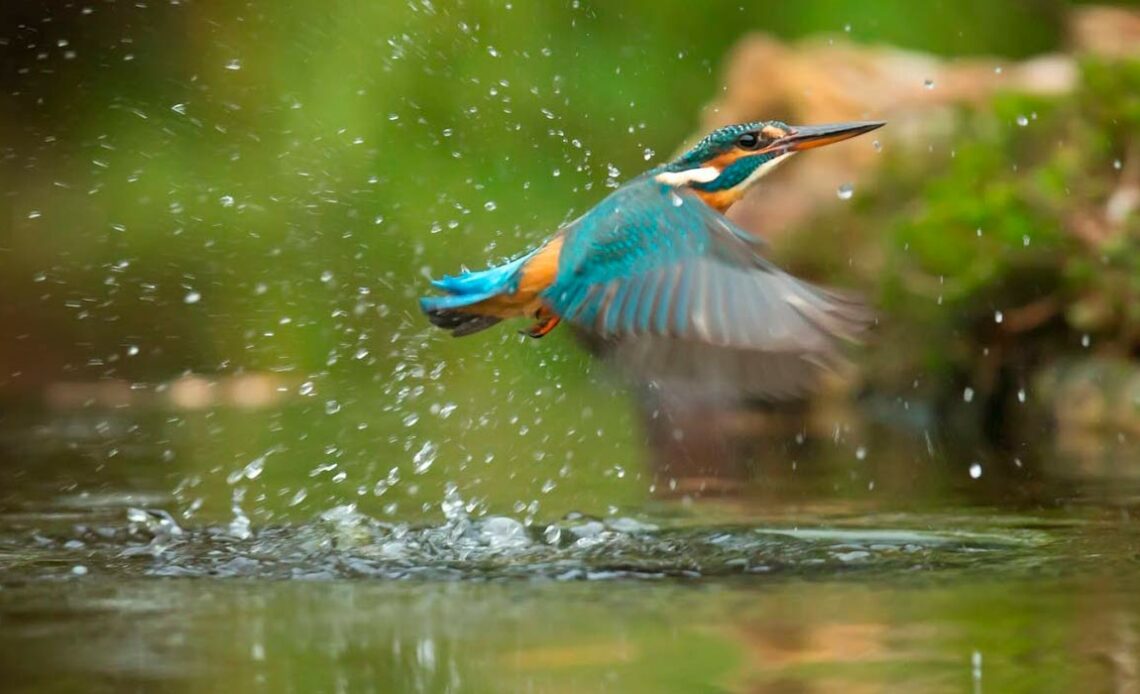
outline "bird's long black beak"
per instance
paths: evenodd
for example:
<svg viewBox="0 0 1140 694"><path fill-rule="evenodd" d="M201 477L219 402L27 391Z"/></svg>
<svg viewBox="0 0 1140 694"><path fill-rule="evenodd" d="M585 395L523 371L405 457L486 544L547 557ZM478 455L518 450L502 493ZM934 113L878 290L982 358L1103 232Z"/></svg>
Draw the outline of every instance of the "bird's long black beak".
<svg viewBox="0 0 1140 694"><path fill-rule="evenodd" d="M886 121L863 121L813 126L792 126L788 135L772 143L772 149L781 148L787 152L795 152L814 148L842 141L877 129L885 125Z"/></svg>

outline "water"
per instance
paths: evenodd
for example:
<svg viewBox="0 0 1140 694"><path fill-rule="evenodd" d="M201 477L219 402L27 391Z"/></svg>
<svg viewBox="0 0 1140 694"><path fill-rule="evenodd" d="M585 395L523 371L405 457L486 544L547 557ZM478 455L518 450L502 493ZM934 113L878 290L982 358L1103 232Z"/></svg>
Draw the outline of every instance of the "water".
<svg viewBox="0 0 1140 694"><path fill-rule="evenodd" d="M286 505L292 496L261 485L275 470L299 464L288 449L245 460L231 498L207 498L195 511L157 446L92 441L91 431L120 432L158 425L146 412L109 420L107 413L87 412L29 426L8 421L0 492L0 666L13 692L80 687L89 691L176 686L201 690L372 691L568 690L689 691L705 687L736 691L870 687L954 692L974 681L995 692L1105 687L1130 679L1140 617L1140 580L1135 551L1140 533L1131 520L1140 487L1130 468L1134 447L1111 436L1093 450L1060 438L1022 455L1017 466L983 443L848 420L841 436L771 436L743 474L731 465L680 472L650 493L654 457L622 466L642 479L640 496L626 497L616 476L600 480L597 501L587 501L582 478L565 478L581 511L504 512L509 496L477 498L471 485L449 485L419 506L407 504L407 481L396 479L381 499L403 499L394 515L348 491L334 499L316 482L300 507ZM207 443L175 449L174 459L207 453Z"/></svg>

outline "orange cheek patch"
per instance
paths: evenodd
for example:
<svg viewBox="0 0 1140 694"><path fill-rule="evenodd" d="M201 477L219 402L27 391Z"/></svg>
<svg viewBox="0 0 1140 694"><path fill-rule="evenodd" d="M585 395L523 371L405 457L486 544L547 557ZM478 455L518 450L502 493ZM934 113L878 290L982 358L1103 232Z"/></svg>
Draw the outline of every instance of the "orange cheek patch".
<svg viewBox="0 0 1140 694"><path fill-rule="evenodd" d="M704 165L713 167L721 171L736 161L744 157L756 153L740 150L732 150L718 155L707 162Z"/></svg>
<svg viewBox="0 0 1140 694"><path fill-rule="evenodd" d="M787 132L777 127L769 125L764 127L761 131L763 137L768 140L775 140L780 139L786 136Z"/></svg>

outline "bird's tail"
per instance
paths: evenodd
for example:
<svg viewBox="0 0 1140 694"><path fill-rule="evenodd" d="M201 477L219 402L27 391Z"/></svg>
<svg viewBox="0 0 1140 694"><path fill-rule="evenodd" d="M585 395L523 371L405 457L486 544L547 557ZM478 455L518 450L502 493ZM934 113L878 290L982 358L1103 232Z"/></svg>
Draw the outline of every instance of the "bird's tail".
<svg viewBox="0 0 1140 694"><path fill-rule="evenodd" d="M445 292L444 296L426 297L420 298L420 307L432 324L451 331L455 337L469 335L491 327L501 321L500 317L480 313L478 305L497 296L515 291L518 271L531 256L527 255L508 263L482 271L468 272L431 281L433 286Z"/></svg>

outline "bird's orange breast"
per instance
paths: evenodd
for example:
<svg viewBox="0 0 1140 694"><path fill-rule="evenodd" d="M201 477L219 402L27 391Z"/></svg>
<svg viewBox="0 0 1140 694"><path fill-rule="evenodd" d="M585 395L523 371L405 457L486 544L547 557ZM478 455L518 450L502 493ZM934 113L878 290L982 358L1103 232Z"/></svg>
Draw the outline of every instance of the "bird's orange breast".
<svg viewBox="0 0 1140 694"><path fill-rule="evenodd" d="M559 234L548 241L526 264L521 267L517 290L512 294L500 294L466 308L468 312L507 319L521 316L534 317L542 307L539 295L553 284L557 273L560 255L564 240L563 234Z"/></svg>
<svg viewBox="0 0 1140 694"><path fill-rule="evenodd" d="M564 236L559 234L548 241L531 260L522 267L520 280L517 295L537 295L552 285L557 274L560 256L564 241Z"/></svg>

